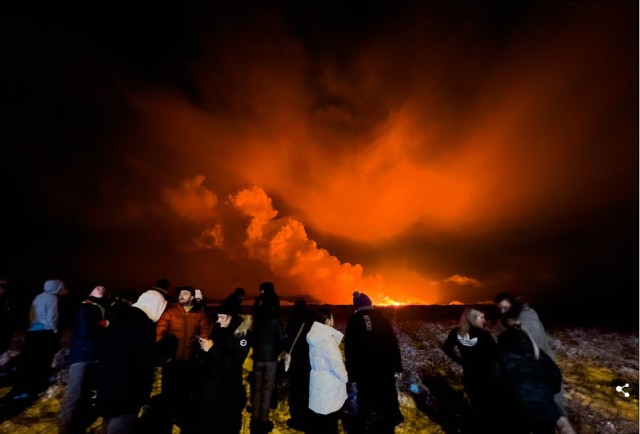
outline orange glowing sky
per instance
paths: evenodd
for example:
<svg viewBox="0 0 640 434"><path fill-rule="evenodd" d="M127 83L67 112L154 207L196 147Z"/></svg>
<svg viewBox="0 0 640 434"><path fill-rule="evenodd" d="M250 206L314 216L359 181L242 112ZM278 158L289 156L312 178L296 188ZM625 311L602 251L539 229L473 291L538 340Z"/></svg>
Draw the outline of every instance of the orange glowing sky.
<svg viewBox="0 0 640 434"><path fill-rule="evenodd" d="M115 289L144 288L164 276L175 286L192 285L217 300L242 285L252 297L261 281L272 280L284 299L304 295L315 301L347 305L354 289L369 293L376 303L419 303L480 302L506 289L542 299L583 290L594 296L603 284L637 286L638 194L638 9L634 3L514 4L380 4L365 6L280 4L159 6L153 11L111 5L97 16L90 5L74 6L71 20L61 5L30 12L18 6L4 26L7 104L12 109L5 161L16 161L3 180L12 213L5 235L19 227L25 239L4 254L5 274L19 279L31 276L27 262L39 268L38 275L55 274L81 287L103 281Z"/></svg>

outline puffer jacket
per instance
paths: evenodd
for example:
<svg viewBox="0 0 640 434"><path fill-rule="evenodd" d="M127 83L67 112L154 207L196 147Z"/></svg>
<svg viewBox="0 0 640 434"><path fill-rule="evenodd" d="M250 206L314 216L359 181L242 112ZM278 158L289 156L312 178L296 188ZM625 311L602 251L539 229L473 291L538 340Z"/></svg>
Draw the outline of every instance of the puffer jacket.
<svg viewBox="0 0 640 434"><path fill-rule="evenodd" d="M206 314L199 305L195 305L187 312L180 303L164 311L157 324L156 331L156 341L159 341L166 336L174 336L177 340L177 349L175 355L175 360L180 361L186 361L191 359L199 348L196 336L207 337L211 331L211 327Z"/></svg>
<svg viewBox="0 0 640 434"><path fill-rule="evenodd" d="M348 376L339 346L344 334L327 325L315 321L306 337L310 347L310 358L311 368L309 394L309 408L316 413L324 415L338 411L343 405L347 397L346 386Z"/></svg>

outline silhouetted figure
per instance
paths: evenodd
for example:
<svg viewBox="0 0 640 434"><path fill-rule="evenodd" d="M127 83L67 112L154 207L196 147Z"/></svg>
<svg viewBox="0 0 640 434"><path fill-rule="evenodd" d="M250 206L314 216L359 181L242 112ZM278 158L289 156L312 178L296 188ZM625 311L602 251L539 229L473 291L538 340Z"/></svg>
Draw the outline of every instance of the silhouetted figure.
<svg viewBox="0 0 640 434"><path fill-rule="evenodd" d="M15 321L14 315L15 313L15 306L11 298L11 294L9 292L9 285L7 279L0 279L0 356L9 349L12 339Z"/></svg>
<svg viewBox="0 0 640 434"><path fill-rule="evenodd" d="M494 300L499 311L503 319L511 319L520 322L526 329L531 337L539 348L555 361L555 355L548 336L544 327L536 311L530 307L528 300L523 297L514 297L511 293L504 292L497 295ZM566 415L565 402L564 396L565 392L563 385L554 398L560 413L560 417L558 420L558 426L561 430L563 434L576 434ZM504 330L503 321L499 322L499 333Z"/></svg>
<svg viewBox="0 0 640 434"><path fill-rule="evenodd" d="M136 302L120 316L114 318L107 329L101 346L99 368L98 410L103 419L103 433L108 434L127 434L132 432L140 409L149 400L154 378L155 355L154 351L155 341L155 325L168 303L160 292L151 289L142 294Z"/></svg>
<svg viewBox="0 0 640 434"><path fill-rule="evenodd" d="M468 398L475 415L477 432L482 433L495 431L493 418L496 414L498 404L496 391L499 381L496 345L493 337L484 327L485 323L484 314L477 309L468 307L464 310L458 326L451 330L441 349L455 362L461 365L463 369L463 384Z"/></svg>
<svg viewBox="0 0 640 434"><path fill-rule="evenodd" d="M67 434L84 433L97 417L91 401L95 396L98 386L97 377L99 350L104 331L108 324L107 300L105 296L106 290L104 286L96 286L85 300L81 302L77 309L75 324L73 328L69 356L69 367L66 393L61 404L59 434Z"/></svg>
<svg viewBox="0 0 640 434"><path fill-rule="evenodd" d="M150 290L154 290L159 292L164 296L167 301L169 297L169 281L165 279L159 279L156 284L155 286L149 288Z"/></svg>
<svg viewBox="0 0 640 434"><path fill-rule="evenodd" d="M311 368L309 357L309 345L307 341L307 335L314 322L314 313L307 308L305 297L301 297L296 300L285 328L286 341L285 348L291 355L290 367L287 373L289 384L289 394L288 398L290 415L287 425L292 428L301 431L306 429L309 416L309 383Z"/></svg>
<svg viewBox="0 0 640 434"><path fill-rule="evenodd" d="M315 316L315 320L307 336L310 351L309 355L311 366L309 394L309 403L310 415L305 434L337 434L339 412L347 398L346 384L348 380L348 375L343 360L339 345L343 337L342 333L333 328L334 321L330 310L326 308L320 308Z"/></svg>
<svg viewBox="0 0 640 434"><path fill-rule="evenodd" d="M525 326L515 319L504 318L502 322L506 329L498 338L498 348L502 382L505 395L505 405L501 413L510 419L502 418L501 422L509 425L509 432L516 434L555 434L556 426L560 413L553 396L561 389L562 377L559 369L553 360L541 349L537 345Z"/></svg>
<svg viewBox="0 0 640 434"><path fill-rule="evenodd" d="M227 297L226 301L229 307L235 309L234 315L240 315L241 311L241 305L244 299L245 291L242 287L238 287Z"/></svg>
<svg viewBox="0 0 640 434"><path fill-rule="evenodd" d="M110 321L119 316L130 307L135 303L138 297L137 293L131 289L125 289L116 296L111 301L110 306L108 310L109 316Z"/></svg>
<svg viewBox="0 0 640 434"><path fill-rule="evenodd" d="M273 393L275 387L277 363L278 357L284 348L285 337L283 328L279 318L279 299L271 282L265 282L260 285L261 294L256 300L253 307L254 320L253 329L253 374L254 386L251 434L264 434L270 432L273 428L273 424L269 419L269 413L271 408Z"/></svg>
<svg viewBox="0 0 640 434"><path fill-rule="evenodd" d="M24 348L20 356L21 360L14 386L7 396L15 400L33 398L37 393L48 385L52 362L59 345L58 326L59 317L58 312L58 298L66 292L65 284L60 280L49 280L44 283L44 291L35 297L31 305L30 314L30 325L25 338Z"/></svg>
<svg viewBox="0 0 640 434"><path fill-rule="evenodd" d="M201 348L203 389L199 401L201 405L199 418L200 434L237 434L240 430L242 423L242 411L246 404L246 392L243 383L243 365L250 348L251 316L243 317L237 314L236 307L230 301L224 301L217 310L217 320L209 339L201 338L199 342Z"/></svg>
<svg viewBox="0 0 640 434"><path fill-rule="evenodd" d="M345 348L346 366L349 376L349 381L355 382L357 387L358 427L360 433L393 433L396 426L404 420L399 408L395 379L401 376L403 369L398 343L395 333L389 322L373 306L371 299L365 294L356 291L353 295L354 313L349 317L345 335Z"/></svg>

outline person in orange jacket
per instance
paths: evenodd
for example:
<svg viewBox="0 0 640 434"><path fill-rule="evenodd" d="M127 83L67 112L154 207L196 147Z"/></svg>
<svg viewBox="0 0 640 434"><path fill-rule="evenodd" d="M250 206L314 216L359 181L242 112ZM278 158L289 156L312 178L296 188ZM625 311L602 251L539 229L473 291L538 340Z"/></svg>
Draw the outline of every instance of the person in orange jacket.
<svg viewBox="0 0 640 434"><path fill-rule="evenodd" d="M179 427L189 419L190 410L193 406L191 401L195 385L184 379L184 373L196 371L196 356L199 346L197 337L206 337L210 335L211 327L206 314L201 305L195 303L195 289L190 286L177 287L178 299L178 304L166 310L158 321L156 329L156 342L163 342L162 347L169 349L169 354L164 355L168 358L162 367L162 395L167 410L172 413L172 418Z"/></svg>

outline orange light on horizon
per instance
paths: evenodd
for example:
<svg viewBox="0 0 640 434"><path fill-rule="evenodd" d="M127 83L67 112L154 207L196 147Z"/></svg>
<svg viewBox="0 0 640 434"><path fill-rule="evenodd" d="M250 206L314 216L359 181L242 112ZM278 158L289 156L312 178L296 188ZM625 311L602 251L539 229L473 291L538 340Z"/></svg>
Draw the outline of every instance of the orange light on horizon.
<svg viewBox="0 0 640 434"><path fill-rule="evenodd" d="M377 299L381 301L374 301L374 306L387 307L399 307L413 305L423 305L428 304L422 300L415 298L408 298L404 297L401 301L397 299L392 298L386 295L384 296L378 296Z"/></svg>

